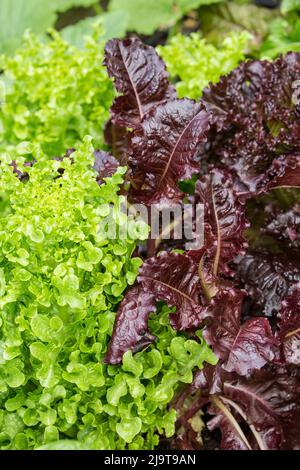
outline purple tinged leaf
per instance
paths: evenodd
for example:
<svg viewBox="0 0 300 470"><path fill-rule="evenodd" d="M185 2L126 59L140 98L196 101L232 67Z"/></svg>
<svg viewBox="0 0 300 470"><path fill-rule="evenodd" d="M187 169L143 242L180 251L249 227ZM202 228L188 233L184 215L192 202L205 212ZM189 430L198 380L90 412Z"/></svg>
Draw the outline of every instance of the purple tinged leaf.
<svg viewBox="0 0 300 470"><path fill-rule="evenodd" d="M131 199L136 202L168 204L172 201L176 202L182 199L183 195L178 186L178 181L188 179L195 173L199 172L199 162L197 158L197 154L200 144L206 141L206 134L209 127L208 116L202 105L188 99L177 99L163 104L152 110L144 120L139 130L135 131L131 141L131 154L129 159L130 175L134 183L131 190Z"/></svg>
<svg viewBox="0 0 300 470"><path fill-rule="evenodd" d="M10 165L12 167L13 171L13 172L21 182L25 182L28 181L29 177L29 174L25 171L23 171L19 170L18 166L15 160L13 160ZM24 165L24 167L32 167L34 163L35 162L25 162Z"/></svg>
<svg viewBox="0 0 300 470"><path fill-rule="evenodd" d="M125 128L112 123L111 118L106 124L104 131L104 136L106 144L111 147L111 151L115 158L119 161L122 166L127 164L128 155L129 137L130 133Z"/></svg>
<svg viewBox="0 0 300 470"><path fill-rule="evenodd" d="M170 306L176 306L176 312L170 315L171 325L178 330L185 330L199 327L205 314L206 307L201 296L201 286L197 269L197 265L187 254L169 253L164 252L158 256L149 259L145 261L140 270L138 281L146 292L152 293L156 300L164 301Z"/></svg>
<svg viewBox="0 0 300 470"><path fill-rule="evenodd" d="M166 100L177 97L174 87L170 85L164 62L160 58L153 47L145 45L137 38L123 39L125 40L113 39L108 41L105 47L105 57L104 64L107 68L109 76L114 78L117 91L123 95L117 97L111 109L111 114L113 123L123 127L130 127L134 128L139 125L151 108Z"/></svg>
<svg viewBox="0 0 300 470"><path fill-rule="evenodd" d="M101 150L97 150L94 152L95 162L93 168L97 173L96 181L99 183L103 182L103 178L112 176L116 171L119 165L119 163L116 158L107 152Z"/></svg>
<svg viewBox="0 0 300 470"><path fill-rule="evenodd" d="M293 418L300 411L300 379L279 370L276 374L266 371L258 371L252 378L240 378L231 382L224 382L224 394L241 408L247 417L247 423L253 425L255 429L261 437L262 442L261 445L268 449L280 449L284 444L285 438L284 433L283 424L289 421L293 422Z"/></svg>
<svg viewBox="0 0 300 470"><path fill-rule="evenodd" d="M213 265L213 273L215 276L219 273L224 274L229 274L228 262L232 261L236 256L245 254L246 249L248 245L243 236L244 230L250 226L245 217L245 208L244 203L240 201L233 187L232 175L227 170L214 170L196 184L196 194L197 202L204 203L204 210L206 226L209 228L209 233L206 229L205 239L207 244L208 239L215 238L215 253Z"/></svg>
<svg viewBox="0 0 300 470"><path fill-rule="evenodd" d="M266 216L265 226L261 230L262 233L274 238L289 248L293 248L300 249L300 204L295 204L292 208L287 210L279 209L276 206L272 205L267 206L265 210Z"/></svg>
<svg viewBox="0 0 300 470"><path fill-rule="evenodd" d="M253 252L248 254L236 264L236 281L244 283L244 287L251 299L254 307L259 313L269 317L277 315L281 308L281 303L287 296L294 285L300 282L300 262L298 258L290 259L289 254L281 255L273 255L261 252Z"/></svg>
<svg viewBox="0 0 300 470"><path fill-rule="evenodd" d="M224 370L221 365L221 361L219 361L216 366L208 364L202 369L199 370L195 373L192 385L190 387L192 392L198 389L202 390L201 391L201 396L205 396L214 395L222 392L224 379L228 374Z"/></svg>
<svg viewBox="0 0 300 470"><path fill-rule="evenodd" d="M277 159L273 161L265 176L260 192L264 192L271 189L278 187L300 187L300 153L292 155L282 156ZM300 137L300 129L299 131L299 139ZM300 122L300 116L299 119Z"/></svg>
<svg viewBox="0 0 300 470"><path fill-rule="evenodd" d="M300 413L300 380L297 374L292 374L286 369L272 367L272 370L260 370L247 377L241 377L236 374L223 372L219 364L214 372L211 366L207 366L196 374L193 384L189 388L193 394L198 388L200 392L199 400L200 408L210 400L211 406L208 411L215 416L208 424L209 429L213 430L219 427L222 433L221 449L226 450L230 449L241 450L244 445L249 448L262 450L273 449L295 449L300 447L300 423L299 419ZM180 423L184 425L186 416L191 417L188 409L180 419ZM181 402L181 408L185 411L186 404ZM194 403L194 408L198 413L199 409ZM178 413L182 412L179 408Z"/></svg>
<svg viewBox="0 0 300 470"><path fill-rule="evenodd" d="M282 307L279 326L280 330L279 335L282 342L282 348L285 361L290 364L300 365L300 283L283 302Z"/></svg>
<svg viewBox="0 0 300 470"><path fill-rule="evenodd" d="M250 61L243 63L228 75L222 78L219 83L210 87L204 91L203 98L204 105L210 114L214 129L210 133L208 152L208 160L215 164L224 166L232 171L234 175L234 187L239 194L248 197L265 191L276 186L299 186L299 170L300 104L293 103L294 84L300 75L300 53L290 53L273 62L263 61ZM203 155L203 159L207 160L207 155Z"/></svg>
<svg viewBox="0 0 300 470"><path fill-rule="evenodd" d="M117 315L112 336L104 363L117 364L121 363L123 355L126 351L130 350L136 352L144 348L153 342L156 338L150 332L148 328L148 319L150 314L156 310L154 296L142 290L140 286L135 286L128 290L118 309Z"/></svg>
<svg viewBox="0 0 300 470"><path fill-rule="evenodd" d="M212 396L211 398L213 405L211 405L208 411L210 415L215 415L207 424L208 429L212 431L218 428L221 430L222 437L221 442L221 449L225 450L251 450L251 446L248 440L234 415L232 413L230 409L216 396Z"/></svg>
<svg viewBox="0 0 300 470"><path fill-rule="evenodd" d="M224 291L220 291L212 301L208 312L212 319L211 325L207 326L203 331L203 335L206 340L212 347L214 352L223 362L222 367L229 372L236 372L241 375L247 375L255 370L262 368L267 362L271 362L275 357L277 345L268 320L264 318L251 319L242 324L240 322L241 306L245 293L234 289Z"/></svg>

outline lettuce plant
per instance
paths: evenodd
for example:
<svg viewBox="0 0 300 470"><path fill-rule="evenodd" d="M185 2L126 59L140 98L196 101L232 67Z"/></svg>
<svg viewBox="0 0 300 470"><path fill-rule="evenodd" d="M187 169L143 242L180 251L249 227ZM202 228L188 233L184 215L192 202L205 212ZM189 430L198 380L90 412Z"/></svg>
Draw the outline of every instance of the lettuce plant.
<svg viewBox="0 0 300 470"><path fill-rule="evenodd" d="M300 126L300 103L295 92L299 79L300 54L290 52L275 61L247 61L205 89L199 102L177 97L172 86L168 85L166 69L154 50L135 39L108 41L105 51L105 63L120 95L115 100L111 109L111 126L118 138L118 146L127 154L129 194L130 200L150 206L155 203L161 207L184 204L187 200L204 205L204 243L197 249L190 249L182 239L176 243L161 239L149 240L135 285L129 290L119 307L111 340L105 358L106 363L121 364L123 352L137 352L156 341L150 327L150 315L157 301L166 303L170 309L169 321L173 329L195 338L200 327L203 337L219 359L217 367L206 366L195 374L192 385L182 389L171 403L178 413L177 432L173 445L185 449L202 448L198 422L205 413L208 431L221 430L220 448L225 449L299 449L300 382L299 377L299 287L300 277L298 220L299 214L300 160L299 146ZM261 223L255 246L246 238L247 230L256 217ZM194 190L189 196L183 192L182 182L194 177ZM246 210L246 203L252 204L253 212ZM281 193L291 190L293 197Z"/></svg>
<svg viewBox="0 0 300 470"><path fill-rule="evenodd" d="M93 152L89 137L76 151L62 159L50 159L41 152L39 146L22 145L17 148L19 155L11 165L11 154L1 154L0 196L0 449L33 449L45 445L60 446L59 440L79 441L84 449L152 449L158 442L159 433L170 437L175 431L176 410L168 410L168 405L180 383L192 383L194 370L203 366L203 362L215 363L215 357L201 336L191 339L176 333L168 323L169 308L162 305L149 321L150 329L157 342L135 356L128 350L122 358L122 365L105 365L104 359L112 332L116 310L127 286L134 283L142 259L133 256L137 239L142 240L147 237L149 227L132 218L128 220L121 210L122 196L118 195L126 169L113 167L115 160L100 152ZM113 217L119 229L128 221L126 236L111 238L100 227ZM32 152L36 162L24 164L24 155ZM128 307L128 321L133 318L133 310Z"/></svg>
<svg viewBox="0 0 300 470"><path fill-rule="evenodd" d="M97 28L92 35L87 38L84 49L80 50L70 45L62 39L58 33L52 32L52 39L45 43L32 34L26 34L22 46L13 57L3 56L0 61L0 68L4 70L4 74L0 78L4 95L1 99L0 116L0 149L5 150L14 146L23 141L27 141L41 144L45 153L52 157L62 155L68 148L73 147L87 134L92 135L95 139L95 146L103 145L102 132L104 124L108 117L108 110L114 95L112 85L101 65L103 58L103 47L98 42L99 32Z"/></svg>

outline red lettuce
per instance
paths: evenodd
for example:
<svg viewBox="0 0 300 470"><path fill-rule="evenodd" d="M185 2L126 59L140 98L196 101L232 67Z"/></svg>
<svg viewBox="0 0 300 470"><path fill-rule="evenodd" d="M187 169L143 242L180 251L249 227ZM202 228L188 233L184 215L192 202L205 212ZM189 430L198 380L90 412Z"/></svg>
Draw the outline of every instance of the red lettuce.
<svg viewBox="0 0 300 470"><path fill-rule="evenodd" d="M134 128L138 126L148 112L158 104L175 96L176 94L174 87L170 85L165 65L156 53L153 47L145 45L138 38L130 38L122 41L117 39L112 39L106 44L104 65L106 65L109 76L114 78L117 91L123 95L117 97L111 108L111 114L113 123L123 127L127 127Z"/></svg>
<svg viewBox="0 0 300 470"><path fill-rule="evenodd" d="M267 319L263 318L252 318L241 324L241 306L245 293L234 289L229 289L224 291L220 291L212 301L207 315L211 315L211 325L205 328L203 334L205 339L212 347L215 353L222 361L222 367L227 371L232 372L234 371L241 375L247 375L256 369L260 369L267 363L273 361L276 356L277 348L277 344L273 336L270 325Z"/></svg>
<svg viewBox="0 0 300 470"><path fill-rule="evenodd" d="M121 363L123 355L127 350L131 349L135 352L145 347L153 342L156 338L149 332L147 323L150 313L155 311L155 297L143 292L139 287L134 287L128 291L120 305L116 320L112 337L106 357L105 362L112 364Z"/></svg>
<svg viewBox="0 0 300 470"><path fill-rule="evenodd" d="M106 152L100 150L96 150L94 153L95 161L93 168L97 173L97 182L101 183L103 180L103 178L112 176L118 168L119 164L118 160L112 155Z"/></svg>
<svg viewBox="0 0 300 470"><path fill-rule="evenodd" d="M220 82L206 89L203 95L203 101L214 123L214 129L210 134L209 154L205 157L215 165L221 165L231 170L234 174L235 187L237 191L247 197L261 193L267 189L276 186L300 186L300 176L299 154L300 146L300 105L293 102L294 85L300 74L300 54L290 53L274 62L262 61L250 61L243 63L226 77L221 78Z"/></svg>
<svg viewBox="0 0 300 470"><path fill-rule="evenodd" d="M266 205L265 212L266 216L265 225L261 229L261 233L269 236L280 242L288 249L300 249L300 204L294 204L291 208L287 209L280 208L274 204Z"/></svg>
<svg viewBox="0 0 300 470"><path fill-rule="evenodd" d="M281 340L283 357L286 362L290 364L300 365L300 283L287 298L283 302L280 314L279 331L279 335Z"/></svg>
<svg viewBox="0 0 300 470"><path fill-rule="evenodd" d="M194 250L186 249L185 240L149 240L146 247L139 247L139 253L145 258L136 283L127 293L119 307L112 338L106 358L106 363L119 364L128 348L134 352L147 346L155 339L148 327L149 314L155 310L157 300L176 308L170 315L171 326L195 338L196 329L202 328L204 337L219 358L219 364L196 371L193 385L183 388L172 404L178 411L176 446L185 449L201 448L196 422L204 414L208 432L221 431L221 443L216 445L224 449L283 449L300 447L300 386L299 371L300 325L299 294L300 276L299 239L299 193L290 198L283 195L284 188L300 188L300 104L294 101L294 84L300 75L300 54L290 53L273 62L263 61L249 61L242 64L218 83L207 88L200 102L177 98L173 87L169 84L165 66L152 47L143 45L138 39L110 40L106 46L105 63L119 93L111 109L111 120L106 127L106 140L117 160L128 165L129 196L131 201L145 204L148 208L154 203L162 207L187 201L204 205L204 245ZM99 180L103 177L102 172L111 171L117 162L102 154L99 165ZM248 218L254 222L247 241ZM195 192L186 189L193 187L196 177Z"/></svg>
<svg viewBox="0 0 300 470"><path fill-rule="evenodd" d="M189 395L194 397L193 407L196 412L208 403L212 404L208 409L208 414L214 416L208 423L208 429L220 428L222 434L221 449L225 450L274 449L299 448L300 438L300 423L298 419L300 408L300 379L285 369L277 368L270 370L260 370L247 377L240 377L236 374L220 374L221 369L216 367L214 376L212 372L212 366L207 366L204 370L199 372L193 384L189 388ZM179 416L179 424L189 432L189 426L185 426L191 418L190 408ZM219 387L215 388L216 376L219 375ZM199 401L200 408L196 406Z"/></svg>
<svg viewBox="0 0 300 470"><path fill-rule="evenodd" d="M249 225L245 216L245 208L244 204L238 197L233 188L232 176L228 171L214 170L197 182L196 187L196 202L204 204L205 227L206 229L205 237L206 245L214 245L215 249L213 265L212 269L215 276L220 272L228 274L230 271L227 264L234 259L237 255L245 254L248 245L243 235L245 230Z"/></svg>
<svg viewBox="0 0 300 470"><path fill-rule="evenodd" d="M295 285L300 282L300 258L290 258L288 253L275 255L265 252L259 251L249 253L237 263L236 278L242 284L248 295L251 299L252 303L258 314L262 314L269 317L277 315L281 308L281 303L288 295Z"/></svg>
<svg viewBox="0 0 300 470"><path fill-rule="evenodd" d="M130 170L130 177L133 183L130 195L133 201L147 204L156 203L161 204L180 201L183 196L178 186L178 181L190 178L194 173L198 172L199 162L196 158L199 146L206 140L206 132L209 126L208 116L202 105L196 104L193 100L183 99L176 99L155 107L144 119L139 130L134 132L131 142L131 151L128 163Z"/></svg>

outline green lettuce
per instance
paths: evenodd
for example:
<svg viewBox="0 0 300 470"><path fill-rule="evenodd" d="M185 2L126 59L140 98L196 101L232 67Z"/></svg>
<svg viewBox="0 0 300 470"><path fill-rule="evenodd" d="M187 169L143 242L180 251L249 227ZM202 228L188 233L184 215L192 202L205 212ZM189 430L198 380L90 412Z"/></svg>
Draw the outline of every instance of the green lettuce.
<svg viewBox="0 0 300 470"><path fill-rule="evenodd" d="M56 32L51 31L51 40L45 43L30 33L26 33L21 47L13 57L3 56L0 60L0 67L4 72L0 79L1 104L0 111L0 150L5 151L24 141L32 142L41 144L43 151L50 156L62 155L66 149L76 146L86 134L93 136L95 145L100 148L103 144L103 127L109 116L109 108L114 97L113 87L102 64L103 58L103 41L99 43L100 29L96 28L93 33L86 38L85 46L82 50L72 46L67 42Z"/></svg>
<svg viewBox="0 0 300 470"><path fill-rule="evenodd" d="M112 332L117 308L127 286L134 283L141 260L132 256L137 239L147 239L149 227L133 219L129 221L121 211L122 196L118 194L125 170L121 168L100 186L96 183L91 138L86 138L69 159L51 160L42 152L39 145L26 143L18 146L14 156L18 170L27 173L27 178L18 179L10 163L13 155L9 153L0 155L0 422L0 449L66 448L69 439L71 448L106 449L152 449L157 445L160 433L171 437L175 431L176 412L168 406L180 384L191 383L194 370L207 362L216 363L215 357L200 335L197 341L178 334L169 325L170 308L160 305L150 321L150 328L158 340L146 349L134 355L129 351L124 354L122 366L105 365L103 361ZM116 237L110 239L101 228L110 220L114 220L117 225ZM32 167L22 166L29 153L36 161ZM118 237L127 221L126 237Z"/></svg>
<svg viewBox="0 0 300 470"><path fill-rule="evenodd" d="M245 53L249 40L251 36L248 32L244 31L240 33L230 33L223 41L221 47L216 47L201 37L199 33L193 33L189 36L177 35L171 38L167 45L157 47L159 53L166 63L168 71L173 79L177 79L176 86L179 97L188 97L193 99L197 99L201 97L203 89L211 82L215 83L219 80L220 76L228 73L240 63L245 57Z"/></svg>

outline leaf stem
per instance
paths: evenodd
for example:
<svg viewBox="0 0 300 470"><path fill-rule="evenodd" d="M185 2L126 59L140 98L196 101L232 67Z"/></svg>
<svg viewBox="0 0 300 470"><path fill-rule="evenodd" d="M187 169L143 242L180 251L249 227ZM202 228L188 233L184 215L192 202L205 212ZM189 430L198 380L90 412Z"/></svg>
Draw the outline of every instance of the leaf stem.
<svg viewBox="0 0 300 470"><path fill-rule="evenodd" d="M267 449L261 437L253 425L254 424L250 424L247 422L247 418L244 412L243 411L236 403L229 399L222 396L221 398L222 400L223 401L227 403L235 409L247 423L249 426L257 442L260 449L261 450L267 450Z"/></svg>
<svg viewBox="0 0 300 470"><path fill-rule="evenodd" d="M216 407L220 409L220 410L228 420L233 427L237 432L239 436L244 443L248 448L249 450L253 450L252 449L244 433L235 418L230 411L220 399L216 395L212 395L211 400Z"/></svg>

